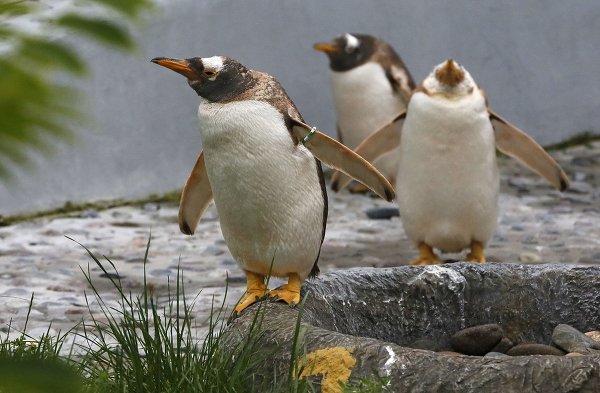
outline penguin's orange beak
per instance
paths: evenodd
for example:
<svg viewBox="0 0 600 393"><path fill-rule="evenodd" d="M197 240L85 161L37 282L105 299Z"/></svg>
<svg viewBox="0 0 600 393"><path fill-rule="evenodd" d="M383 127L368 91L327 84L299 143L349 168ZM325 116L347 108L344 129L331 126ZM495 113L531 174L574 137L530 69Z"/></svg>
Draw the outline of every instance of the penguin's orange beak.
<svg viewBox="0 0 600 393"><path fill-rule="evenodd" d="M435 72L435 76L438 81L445 84L449 86L454 86L460 83L464 78L464 71L461 69L455 66L455 62L451 59L448 59L444 65Z"/></svg>
<svg viewBox="0 0 600 393"><path fill-rule="evenodd" d="M151 62L155 63L162 66L170 69L186 77L190 80L197 80L198 76L195 71L190 68L187 60L167 58L163 57L152 58Z"/></svg>
<svg viewBox="0 0 600 393"><path fill-rule="evenodd" d="M334 43L317 43L313 45L313 49L326 53L335 53L339 51L337 47Z"/></svg>

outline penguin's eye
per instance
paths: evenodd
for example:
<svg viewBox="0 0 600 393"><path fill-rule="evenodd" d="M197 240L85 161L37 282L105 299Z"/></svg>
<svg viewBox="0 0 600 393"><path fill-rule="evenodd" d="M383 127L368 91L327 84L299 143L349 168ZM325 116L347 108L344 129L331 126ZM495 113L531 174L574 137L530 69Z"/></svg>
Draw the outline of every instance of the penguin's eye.
<svg viewBox="0 0 600 393"><path fill-rule="evenodd" d="M212 77L216 75L216 72L209 70L204 70L203 72L205 76L210 77Z"/></svg>

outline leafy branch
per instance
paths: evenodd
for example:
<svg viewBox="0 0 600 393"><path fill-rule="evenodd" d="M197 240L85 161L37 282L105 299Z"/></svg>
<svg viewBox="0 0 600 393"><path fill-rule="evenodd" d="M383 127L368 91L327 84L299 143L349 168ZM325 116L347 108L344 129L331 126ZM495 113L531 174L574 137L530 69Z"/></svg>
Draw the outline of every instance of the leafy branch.
<svg viewBox="0 0 600 393"><path fill-rule="evenodd" d="M152 4L152 0L71 0L63 12L47 17L49 6L36 2L20 0L0 0L0 108L0 179L11 179L10 167L16 166L27 166L30 162L29 152L34 151L48 154L51 140L69 141L73 139L74 133L66 124L70 121L82 119L78 109L79 91L57 80L61 74L77 78L86 77L87 64L74 48L59 37L78 37L120 50L130 51L135 48L134 41L127 28L127 24L136 21ZM31 23L37 24L33 32L21 27Z"/></svg>

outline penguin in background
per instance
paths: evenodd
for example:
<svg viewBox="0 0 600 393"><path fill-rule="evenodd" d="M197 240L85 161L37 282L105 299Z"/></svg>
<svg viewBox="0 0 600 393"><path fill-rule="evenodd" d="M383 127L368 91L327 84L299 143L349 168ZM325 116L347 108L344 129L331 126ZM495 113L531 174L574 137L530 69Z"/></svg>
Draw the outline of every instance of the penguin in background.
<svg viewBox="0 0 600 393"><path fill-rule="evenodd" d="M347 146L354 149L372 133L391 121L398 113L404 110L415 86L412 76L400 57L392 47L382 39L364 34L354 34L344 33L328 43L316 43L313 49L325 53L329 59L331 87L336 112L338 140ZM398 164L398 154L394 150L380 157L372 164L395 186ZM360 185L352 190L359 191L363 189Z"/></svg>
<svg viewBox="0 0 600 393"><path fill-rule="evenodd" d="M406 233L419 249L420 256L409 263L413 265L434 264L442 262L432 249L436 248L444 252L459 252L465 249L470 249L465 261L485 263L484 248L495 231L498 214L499 176L496 160L496 149L516 159L548 181L558 190L563 191L570 185L568 177L554 159L528 135L495 113L489 106L485 94L462 65L450 59L436 66L413 92L405 112L400 113L394 120L371 135L356 148L355 152L370 161L393 149L398 152L397 185L397 200L402 213L401 220ZM340 172L333 174L332 188L336 191L346 186L351 180Z"/></svg>
<svg viewBox="0 0 600 393"><path fill-rule="evenodd" d="M182 193L179 212L179 224L182 232L191 236L207 206L214 200L218 212L223 235L231 254L247 275L247 290L235 309L237 314L258 300L268 297L293 305L299 303L301 283L308 277L318 274L317 262L324 236L327 217L327 195L320 161L345 173L366 185L378 195L390 201L395 197L394 189L373 166L345 146L306 124L292 101L277 80L268 74L249 69L235 60L221 55L207 58L196 57L187 59L155 58L151 61L185 76L189 85L200 97L198 113L203 150L200 154ZM288 278L288 283L275 290L268 290L264 279L269 275Z"/></svg>

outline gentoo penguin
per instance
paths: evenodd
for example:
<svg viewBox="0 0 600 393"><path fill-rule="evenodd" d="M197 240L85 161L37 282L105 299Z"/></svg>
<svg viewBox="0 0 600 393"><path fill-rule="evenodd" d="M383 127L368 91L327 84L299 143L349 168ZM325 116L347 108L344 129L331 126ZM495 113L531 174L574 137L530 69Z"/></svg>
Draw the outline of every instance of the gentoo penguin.
<svg viewBox="0 0 600 393"><path fill-rule="evenodd" d="M378 38L363 34L343 34L330 42L314 44L314 49L325 53L329 57L331 86L334 100L337 122L338 140L351 148L355 148L372 133L391 121L399 112L404 110L415 84L410 73L399 56L389 44ZM373 163L386 177L394 185L398 166L398 152L390 152Z"/></svg>
<svg viewBox="0 0 600 393"><path fill-rule="evenodd" d="M355 151L369 161L399 145L399 159L397 192L402 222L407 235L419 248L420 256L410 264L434 264L440 261L433 248L446 252L458 252L466 248L471 248L465 260L475 262L485 262L484 247L494 232L497 222L497 208L499 181L496 159L496 148L507 155L515 158L548 180L553 186L562 191L569 186L569 178L552 157L529 136L502 118L489 108L485 94L463 66L450 59L434 68L430 75L416 88L406 110L388 125L371 135ZM348 184L349 178L337 172L332 181L332 189L337 190Z"/></svg>
<svg viewBox="0 0 600 393"><path fill-rule="evenodd" d="M395 196L394 189L376 169L349 149L328 136L305 124L296 107L281 85L270 75L249 69L231 58L217 56L206 58L195 57L186 59L154 58L153 62L177 72L187 78L189 85L200 97L198 113L203 151L200 155L184 188L180 202L179 221L181 232L191 235L208 205L214 199L219 216L223 236L232 255L247 275L247 291L234 310L238 313L267 295L290 304L299 304L301 284L307 277L318 273L317 261L324 235L327 215L327 199L320 161L346 173L367 185L381 197L391 201ZM288 283L270 292L265 283L265 276L288 277Z"/></svg>

